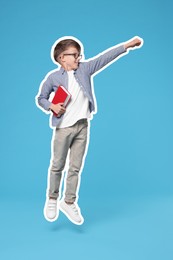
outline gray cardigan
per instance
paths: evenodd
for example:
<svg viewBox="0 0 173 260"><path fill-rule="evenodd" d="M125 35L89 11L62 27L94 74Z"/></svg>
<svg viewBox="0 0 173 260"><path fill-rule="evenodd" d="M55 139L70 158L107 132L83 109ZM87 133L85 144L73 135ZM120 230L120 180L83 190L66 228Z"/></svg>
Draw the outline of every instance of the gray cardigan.
<svg viewBox="0 0 173 260"><path fill-rule="evenodd" d="M89 102L89 106L90 112L95 112L95 98L93 92L92 77L103 69L111 63L115 61L120 55L126 52L124 45L119 45L121 46L116 46L109 49L103 52L95 57L85 61L79 63L79 66L74 72L75 77L78 82L84 93L88 98ZM51 93L57 90L58 86L61 85L68 89L68 79L67 72L61 67L53 71L49 72L41 84L39 92L36 98L36 102L38 106L46 112L49 112L49 108L51 103L49 99ZM63 114L60 118L55 117L52 113L51 123L53 127L58 127L58 126L63 118Z"/></svg>

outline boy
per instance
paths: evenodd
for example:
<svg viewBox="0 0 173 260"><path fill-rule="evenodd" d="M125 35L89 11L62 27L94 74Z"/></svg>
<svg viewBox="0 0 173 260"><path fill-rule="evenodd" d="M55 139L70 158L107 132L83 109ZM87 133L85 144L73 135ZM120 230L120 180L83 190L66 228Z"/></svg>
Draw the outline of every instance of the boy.
<svg viewBox="0 0 173 260"><path fill-rule="evenodd" d="M52 48L52 58L54 62L60 64L61 67L49 73L43 82L41 83L40 90L36 98L37 105L46 112L52 111L59 115L57 118L52 112L51 122L54 132L52 140L52 158L49 170L48 180L47 197L44 210L45 218L49 221L55 221L58 217L59 209L68 217L70 221L80 226L84 220L81 214L80 209L77 204L78 196L78 192L80 181L80 175L87 149L89 133L88 121L91 119L92 113L96 112L95 103L95 98L93 92L92 77L102 69L119 57L125 54L129 48L134 48L141 47L143 42L139 37L135 37L127 42L113 47L107 50L95 57L89 60L80 62L83 51L83 46L75 37L64 37L55 42ZM60 85L68 89L71 95L71 100L65 109L63 103L55 104L51 103L50 99L50 94L56 91ZM68 166L69 166L65 181L64 190L64 198L59 202L62 182L62 173L66 164L67 158L69 158Z"/></svg>

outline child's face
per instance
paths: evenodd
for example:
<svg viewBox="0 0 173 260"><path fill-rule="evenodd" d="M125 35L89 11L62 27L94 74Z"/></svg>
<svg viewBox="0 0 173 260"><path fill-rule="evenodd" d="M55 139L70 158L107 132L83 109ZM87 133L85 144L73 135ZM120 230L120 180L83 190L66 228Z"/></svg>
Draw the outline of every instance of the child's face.
<svg viewBox="0 0 173 260"><path fill-rule="evenodd" d="M79 52L78 51L75 47L69 47L67 50L62 53L60 58L61 60L61 65L65 68L63 69L70 71L68 70L73 70L77 69L79 65L79 61L81 57Z"/></svg>

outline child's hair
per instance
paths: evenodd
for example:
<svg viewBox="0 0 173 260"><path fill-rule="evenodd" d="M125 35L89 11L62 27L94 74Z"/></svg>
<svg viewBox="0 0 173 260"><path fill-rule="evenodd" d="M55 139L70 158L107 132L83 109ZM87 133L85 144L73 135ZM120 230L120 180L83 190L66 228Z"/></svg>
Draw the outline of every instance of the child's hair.
<svg viewBox="0 0 173 260"><path fill-rule="evenodd" d="M67 39L63 40L60 40L62 41L58 42L54 49L53 53L54 59L55 61L59 62L59 60L60 54L66 50L70 47L74 47L78 50L79 54L81 51L81 47L79 43L72 39Z"/></svg>

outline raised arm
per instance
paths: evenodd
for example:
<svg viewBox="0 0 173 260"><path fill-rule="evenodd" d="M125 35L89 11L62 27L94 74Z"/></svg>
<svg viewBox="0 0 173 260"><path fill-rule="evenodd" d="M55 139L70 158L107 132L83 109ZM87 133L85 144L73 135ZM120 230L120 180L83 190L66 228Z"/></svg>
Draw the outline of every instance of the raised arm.
<svg viewBox="0 0 173 260"><path fill-rule="evenodd" d="M86 61L85 66L86 66L88 70L90 75L92 75L100 71L100 70L105 68L113 62L125 54L126 54L128 50L141 47L143 43L143 41L142 39L138 37L135 37L126 42L112 47L108 49L96 56Z"/></svg>

